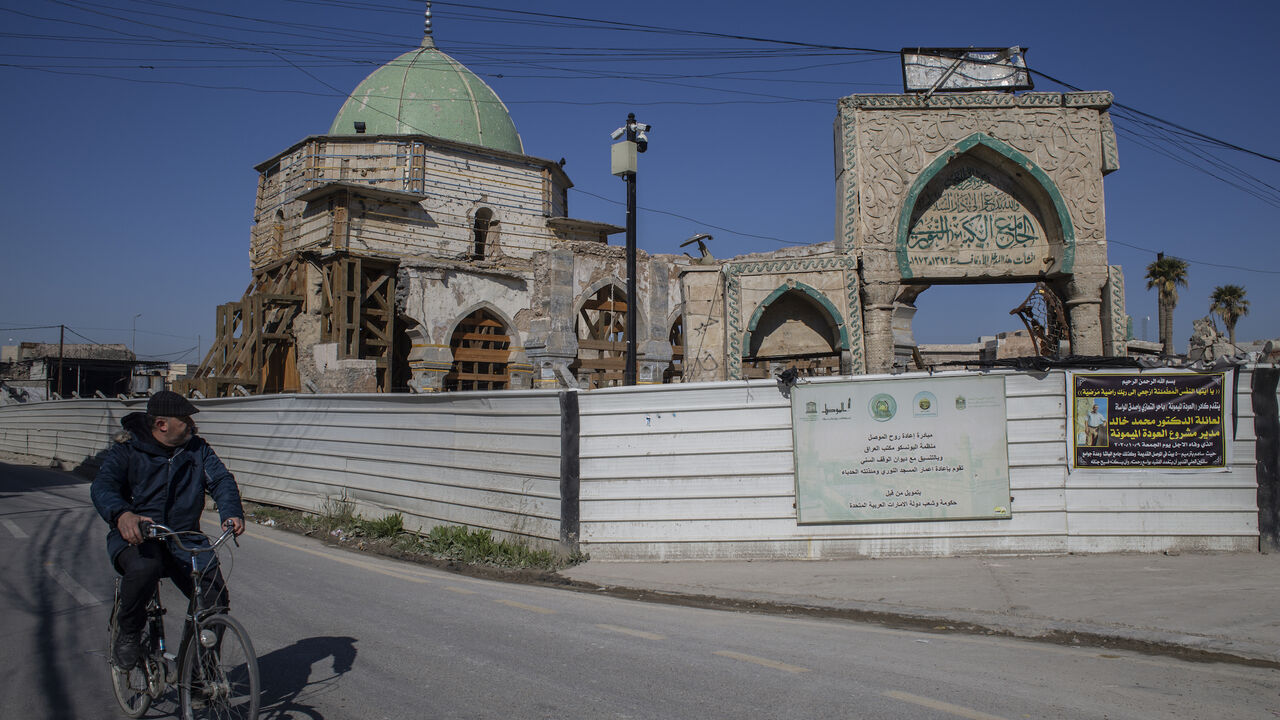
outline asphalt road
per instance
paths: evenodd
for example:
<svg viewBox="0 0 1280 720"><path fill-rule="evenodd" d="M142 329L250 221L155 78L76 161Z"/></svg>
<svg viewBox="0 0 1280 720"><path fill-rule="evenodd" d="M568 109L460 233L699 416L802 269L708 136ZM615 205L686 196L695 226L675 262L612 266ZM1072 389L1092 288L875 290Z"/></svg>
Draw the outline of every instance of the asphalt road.
<svg viewBox="0 0 1280 720"><path fill-rule="evenodd" d="M230 568L233 612L248 628L259 655L264 687L262 718L331 720L389 718L853 718L1280 718L1280 672L1235 665L1195 663L1083 647L1073 648L1000 638L914 632L843 621L754 615L635 602L571 591L480 580L332 548L310 539L251 524ZM105 561L104 525L88 503L88 483L67 473L0 462L0 613L0 716L8 718L119 718L106 677L105 630L113 576ZM175 638L181 598L168 586L171 638Z"/></svg>

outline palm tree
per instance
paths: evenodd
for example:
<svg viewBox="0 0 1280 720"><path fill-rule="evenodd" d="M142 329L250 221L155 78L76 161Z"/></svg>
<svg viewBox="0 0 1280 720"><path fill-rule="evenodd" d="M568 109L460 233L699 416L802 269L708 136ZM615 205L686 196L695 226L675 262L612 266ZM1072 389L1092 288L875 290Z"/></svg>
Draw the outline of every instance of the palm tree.
<svg viewBox="0 0 1280 720"><path fill-rule="evenodd" d="M1165 257L1163 253L1157 253L1157 260L1148 266L1146 276L1148 289L1158 289L1159 323L1159 333L1165 355L1173 355L1173 311L1178 299L1177 286L1187 287L1186 277L1188 265L1185 261L1174 257Z"/></svg>
<svg viewBox="0 0 1280 720"><path fill-rule="evenodd" d="M1231 284L1216 287L1212 293L1210 310L1222 319L1228 332L1230 344L1235 345L1235 328L1239 319L1248 313L1249 302L1245 297L1246 292L1243 287Z"/></svg>

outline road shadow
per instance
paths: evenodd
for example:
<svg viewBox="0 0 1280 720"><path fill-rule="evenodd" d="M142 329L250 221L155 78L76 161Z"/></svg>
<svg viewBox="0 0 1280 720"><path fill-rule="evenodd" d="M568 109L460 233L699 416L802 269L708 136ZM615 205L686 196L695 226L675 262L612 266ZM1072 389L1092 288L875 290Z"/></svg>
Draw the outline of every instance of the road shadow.
<svg viewBox="0 0 1280 720"><path fill-rule="evenodd" d="M88 479L57 469L52 469L46 466L31 465L0 462L0 499L20 494L74 485L83 485L88 483Z"/></svg>
<svg viewBox="0 0 1280 720"><path fill-rule="evenodd" d="M95 700L85 688L84 672L95 672L95 681L106 678L106 663L88 662L82 651L87 638L93 649L106 644L106 608L102 602L107 567L101 550L105 525L96 517L88 500L88 481L49 467L15 462L0 462L0 535L10 563L0 583L0 607L7 622L17 618L11 638L6 633L6 647L16 648L30 674L26 676L45 703L27 717L82 717L85 705ZM76 593L67 588L66 578L75 583Z"/></svg>
<svg viewBox="0 0 1280 720"><path fill-rule="evenodd" d="M262 691L259 716L265 720L323 720L323 715L313 707L298 701L304 693L316 694L352 668L356 655L355 638L324 636L302 639L287 647L276 650L258 659ZM331 659L329 673L320 673L320 679L312 680L312 667L317 663Z"/></svg>

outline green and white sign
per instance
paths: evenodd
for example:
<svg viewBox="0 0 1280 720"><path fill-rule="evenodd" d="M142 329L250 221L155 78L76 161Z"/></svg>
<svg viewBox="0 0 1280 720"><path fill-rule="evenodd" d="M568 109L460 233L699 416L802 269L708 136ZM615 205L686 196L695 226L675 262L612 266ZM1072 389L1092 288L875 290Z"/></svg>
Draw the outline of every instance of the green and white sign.
<svg viewBox="0 0 1280 720"><path fill-rule="evenodd" d="M1009 488L1004 377L948 377L802 384L791 389L798 520L800 524L918 520L1007 518L1011 516Z"/></svg>

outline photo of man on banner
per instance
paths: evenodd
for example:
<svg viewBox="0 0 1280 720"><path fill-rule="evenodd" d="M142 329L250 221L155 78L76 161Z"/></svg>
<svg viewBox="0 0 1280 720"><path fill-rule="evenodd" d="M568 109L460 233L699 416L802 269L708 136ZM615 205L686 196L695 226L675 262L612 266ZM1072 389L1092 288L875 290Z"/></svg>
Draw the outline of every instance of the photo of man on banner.
<svg viewBox="0 0 1280 720"><path fill-rule="evenodd" d="M1104 446L1108 444L1107 420L1105 409L1107 402L1107 398L1095 398L1090 410L1086 416L1086 446Z"/></svg>

